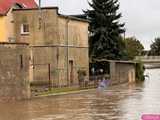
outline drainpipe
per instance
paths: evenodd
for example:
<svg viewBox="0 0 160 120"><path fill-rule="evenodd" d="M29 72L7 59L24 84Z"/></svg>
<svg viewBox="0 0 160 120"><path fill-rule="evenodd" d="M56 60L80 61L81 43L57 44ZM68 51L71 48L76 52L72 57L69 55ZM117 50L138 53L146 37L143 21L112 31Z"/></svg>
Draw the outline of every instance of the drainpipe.
<svg viewBox="0 0 160 120"><path fill-rule="evenodd" d="M38 7L39 11L38 15L39 14L38 18L39 16L38 20L39 19L38 23L39 21L39 31L41 29L42 25L42 17L41 4L41 0L39 0Z"/></svg>
<svg viewBox="0 0 160 120"><path fill-rule="evenodd" d="M67 69L67 85L70 86L69 77L69 37L68 39L69 35L68 37L69 31L69 20L70 22L69 17L67 17L66 26L66 46L67 48L66 55Z"/></svg>
<svg viewBox="0 0 160 120"><path fill-rule="evenodd" d="M31 84L33 81L33 71L34 67L33 54L33 50L31 46L30 49L30 53L29 66L29 79Z"/></svg>

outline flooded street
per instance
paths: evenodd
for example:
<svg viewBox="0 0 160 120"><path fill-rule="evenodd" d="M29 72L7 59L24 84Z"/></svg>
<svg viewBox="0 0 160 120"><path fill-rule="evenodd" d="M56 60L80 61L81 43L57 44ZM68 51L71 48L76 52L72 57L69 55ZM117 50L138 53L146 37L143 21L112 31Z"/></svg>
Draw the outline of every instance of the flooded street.
<svg viewBox="0 0 160 120"><path fill-rule="evenodd" d="M97 96L96 91L84 92L77 94L53 97L47 97L33 100L29 101L24 101L12 103L0 103L0 120L140 120L142 113L160 113L160 69L155 69L153 70L147 70L146 73L150 76L143 85L132 85L128 86L128 85L115 86L106 90L101 96Z"/></svg>

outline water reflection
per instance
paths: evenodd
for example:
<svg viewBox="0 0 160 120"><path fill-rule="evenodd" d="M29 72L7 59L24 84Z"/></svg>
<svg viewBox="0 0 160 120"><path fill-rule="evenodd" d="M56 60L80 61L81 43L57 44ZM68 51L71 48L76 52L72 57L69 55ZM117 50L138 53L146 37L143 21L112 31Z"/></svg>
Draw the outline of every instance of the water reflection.
<svg viewBox="0 0 160 120"><path fill-rule="evenodd" d="M84 92L86 93L68 95L56 97L52 97L30 100L32 101L26 101L11 103L0 103L0 120L140 120L141 115L144 113L160 113L160 95L159 93L160 89L159 84L160 86L160 72L159 68L154 70L148 70L145 72L149 73L150 78L146 80L145 84L133 85L122 85L118 87L117 86L107 89L103 95L104 96L97 96L96 91Z"/></svg>

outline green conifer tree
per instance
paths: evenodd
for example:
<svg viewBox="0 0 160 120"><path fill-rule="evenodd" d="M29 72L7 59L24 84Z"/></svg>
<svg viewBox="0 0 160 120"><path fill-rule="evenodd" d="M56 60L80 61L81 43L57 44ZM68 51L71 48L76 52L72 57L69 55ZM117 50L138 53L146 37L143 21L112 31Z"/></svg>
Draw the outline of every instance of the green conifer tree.
<svg viewBox="0 0 160 120"><path fill-rule="evenodd" d="M160 54L160 37L156 37L158 38L155 38L154 42L152 43L150 47L151 49L149 55L155 56L159 56Z"/></svg>
<svg viewBox="0 0 160 120"><path fill-rule="evenodd" d="M85 11L85 13L90 22L90 28L89 26L90 36L89 44L90 46L90 57L92 60L95 59L113 59L115 60L124 58L124 55L126 58L124 47L125 49L125 46L122 39L121 34L125 32L123 26L124 28L124 24L122 24L118 21L121 17L121 13L118 13L119 7L119 5L118 0L92 0L92 2L88 4L93 8L90 10Z"/></svg>

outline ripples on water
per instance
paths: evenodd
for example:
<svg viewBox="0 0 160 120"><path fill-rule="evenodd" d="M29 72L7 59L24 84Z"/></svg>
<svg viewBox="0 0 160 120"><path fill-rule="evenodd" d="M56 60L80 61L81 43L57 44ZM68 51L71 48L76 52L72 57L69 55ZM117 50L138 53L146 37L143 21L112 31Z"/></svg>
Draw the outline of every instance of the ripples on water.
<svg viewBox="0 0 160 120"><path fill-rule="evenodd" d="M148 70L145 72L149 73L150 78L142 85L125 85L117 86L108 89L100 96L96 94L96 91L86 92L79 94L75 94L56 97L52 97L30 100L32 101L24 101L12 103L0 103L0 120L140 120L141 115L144 113L160 113L160 93L159 95L160 89L160 70Z"/></svg>

